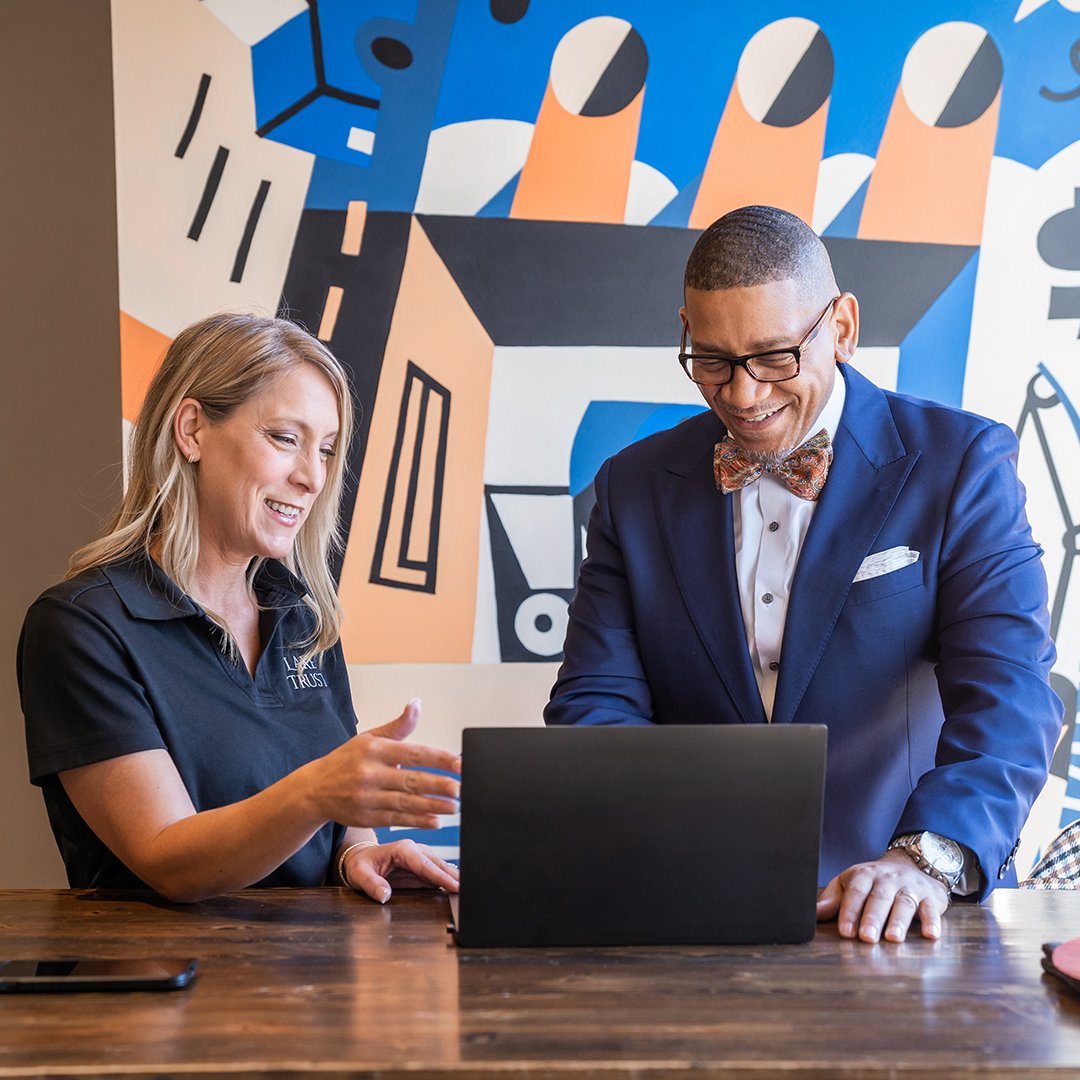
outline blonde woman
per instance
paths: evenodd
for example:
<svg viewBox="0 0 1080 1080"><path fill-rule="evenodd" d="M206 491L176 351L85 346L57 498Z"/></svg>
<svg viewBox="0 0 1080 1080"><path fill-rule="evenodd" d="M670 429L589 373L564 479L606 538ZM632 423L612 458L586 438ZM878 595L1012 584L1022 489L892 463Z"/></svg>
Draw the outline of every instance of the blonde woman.
<svg viewBox="0 0 1080 1080"><path fill-rule="evenodd" d="M404 742L419 721L417 701L383 727L358 735L339 638L340 613L329 568L352 422L351 396L342 367L325 347L288 321L227 313L207 318L178 334L151 385L132 438L130 486L99 539L74 554L67 579L44 593L29 610L19 647L19 673L31 776L41 789L72 887L152 888L174 901L193 901L252 885L346 884L384 903L395 884L423 884L456 890L457 869L411 841L377 845L372 827L391 825L427 828L457 808L459 759L450 752Z"/></svg>

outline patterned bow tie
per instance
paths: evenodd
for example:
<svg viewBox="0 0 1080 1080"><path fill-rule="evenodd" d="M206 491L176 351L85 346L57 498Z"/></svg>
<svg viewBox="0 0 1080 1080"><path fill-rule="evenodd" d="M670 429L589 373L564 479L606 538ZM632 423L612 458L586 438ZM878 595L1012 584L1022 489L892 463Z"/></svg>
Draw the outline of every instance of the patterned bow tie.
<svg viewBox="0 0 1080 1080"><path fill-rule="evenodd" d="M779 479L799 498L810 501L817 500L825 483L833 454L828 432L824 428L790 454L778 465L766 466L750 459L729 435L716 445L714 452L714 474L717 487L725 494L730 494L758 480L764 471L768 471Z"/></svg>

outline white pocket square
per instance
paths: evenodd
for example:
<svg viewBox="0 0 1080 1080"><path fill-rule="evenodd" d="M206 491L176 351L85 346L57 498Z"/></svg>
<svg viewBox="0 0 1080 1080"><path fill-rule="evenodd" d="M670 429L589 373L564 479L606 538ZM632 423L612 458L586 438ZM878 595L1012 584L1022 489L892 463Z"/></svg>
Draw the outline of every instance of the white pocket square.
<svg viewBox="0 0 1080 1080"><path fill-rule="evenodd" d="M898 546L869 555L863 560L853 581L857 582L884 575L895 571L918 561L921 553L904 546Z"/></svg>

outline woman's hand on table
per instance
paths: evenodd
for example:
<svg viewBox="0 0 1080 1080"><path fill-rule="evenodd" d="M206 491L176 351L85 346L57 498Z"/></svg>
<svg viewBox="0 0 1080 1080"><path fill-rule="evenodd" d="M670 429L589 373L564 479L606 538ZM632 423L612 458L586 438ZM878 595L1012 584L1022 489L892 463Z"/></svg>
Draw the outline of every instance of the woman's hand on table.
<svg viewBox="0 0 1080 1080"><path fill-rule="evenodd" d="M388 901L394 888L414 888L437 887L449 892L458 892L459 873L457 867L438 856L428 846L406 839L383 844L358 846L347 853L342 866L342 876L345 884L381 903Z"/></svg>

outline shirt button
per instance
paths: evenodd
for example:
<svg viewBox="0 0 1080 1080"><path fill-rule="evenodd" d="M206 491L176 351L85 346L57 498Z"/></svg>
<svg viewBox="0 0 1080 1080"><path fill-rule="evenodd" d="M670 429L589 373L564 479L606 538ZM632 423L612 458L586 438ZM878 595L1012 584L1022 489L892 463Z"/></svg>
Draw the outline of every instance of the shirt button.
<svg viewBox="0 0 1080 1080"><path fill-rule="evenodd" d="M771 661L768 666L770 671L777 671L780 665L777 661Z"/></svg>
<svg viewBox="0 0 1080 1080"><path fill-rule="evenodd" d="M773 594L769 593L765 593L762 597L762 601L766 604L770 604L773 602L774 598Z"/></svg>
<svg viewBox="0 0 1080 1080"><path fill-rule="evenodd" d="M779 523L775 521L769 523L768 528L770 532L776 532L779 528Z"/></svg>

